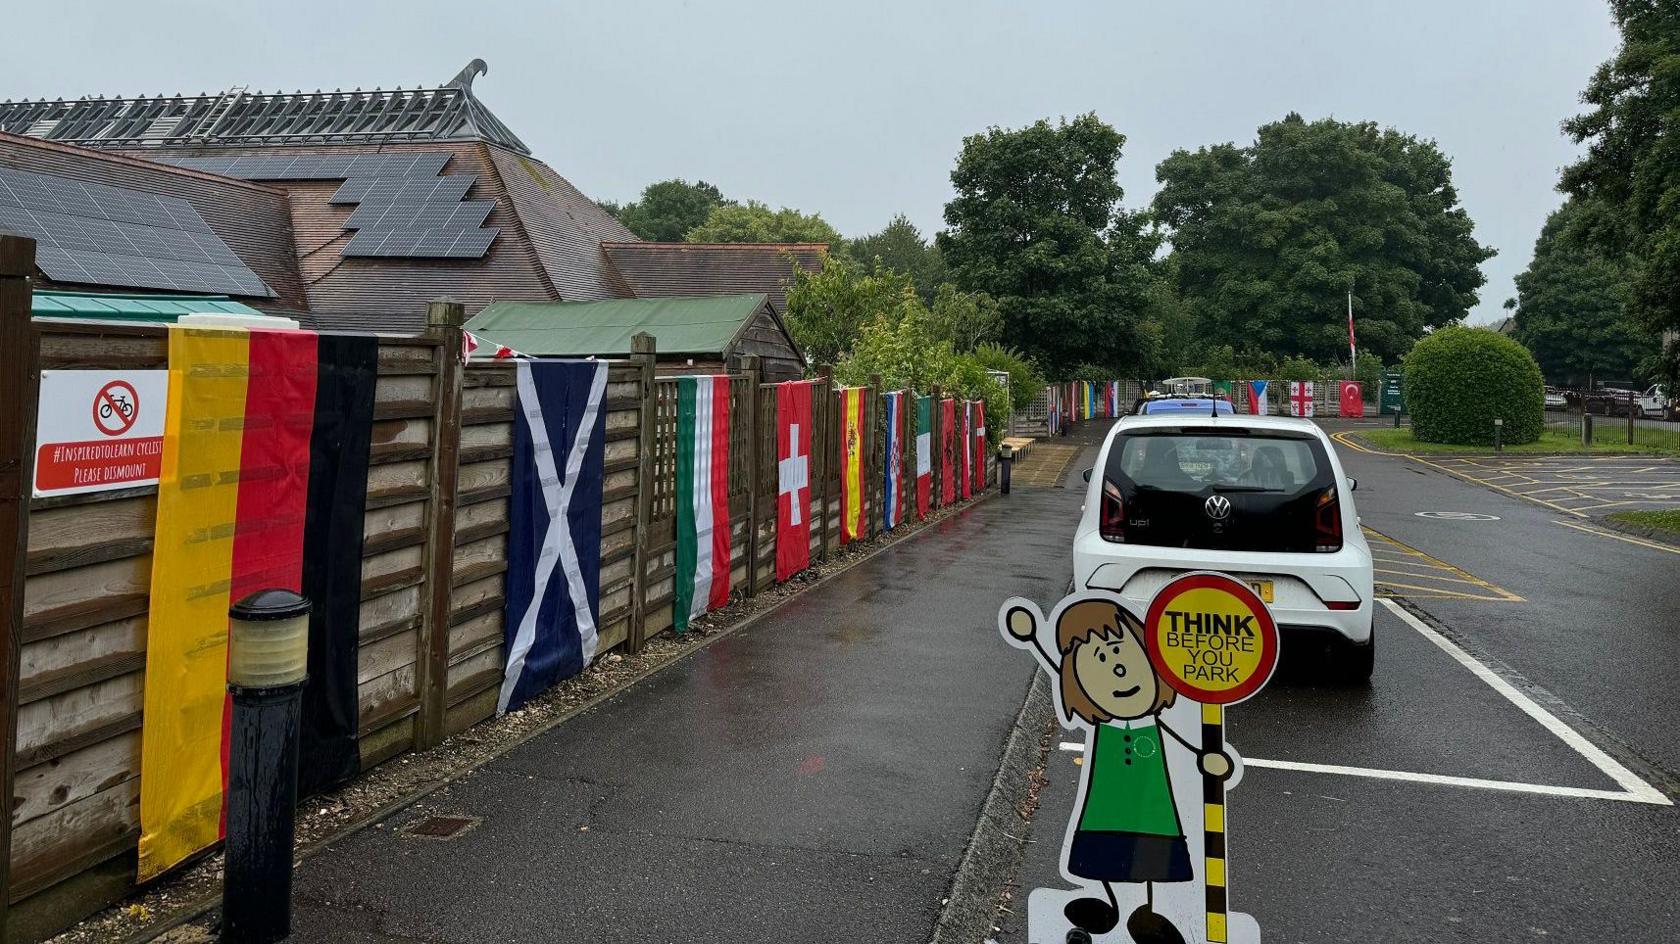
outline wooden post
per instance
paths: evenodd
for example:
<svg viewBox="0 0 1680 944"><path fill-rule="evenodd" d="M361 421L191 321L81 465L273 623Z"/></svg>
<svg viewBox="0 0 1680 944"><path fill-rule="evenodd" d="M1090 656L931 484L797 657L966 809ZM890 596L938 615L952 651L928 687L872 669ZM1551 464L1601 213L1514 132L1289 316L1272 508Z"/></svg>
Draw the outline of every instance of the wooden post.
<svg viewBox="0 0 1680 944"><path fill-rule="evenodd" d="M656 339L648 333L638 333L631 338L631 359L640 368L639 403L638 489L634 538L635 542L632 581L632 613L627 635L627 648L632 654L641 651L646 639L649 555L647 551L656 473L654 450L657 424L655 386L656 356Z"/></svg>
<svg viewBox="0 0 1680 944"><path fill-rule="evenodd" d="M0 404L7 405L0 409L0 645L3 649L4 688L0 698L0 795L8 798L6 815L0 817L0 940L10 940L6 927L10 896L9 869L11 854L11 802L14 792L18 697L25 569L36 435L39 376L39 340L32 327L30 278L35 264L35 242L21 237L0 234L0 352Z"/></svg>
<svg viewBox="0 0 1680 944"><path fill-rule="evenodd" d="M826 561L830 554L831 538L829 525L832 469L838 442L834 433L838 412L835 408L832 367L821 364L817 369L819 383L814 386L813 398L821 403L820 411L822 419L812 418L816 427L813 431L813 452L822 458L815 464L820 470L819 477L821 500L817 505L821 522L820 559ZM814 498L819 489L813 488Z"/></svg>
<svg viewBox="0 0 1680 944"><path fill-rule="evenodd" d="M756 596L758 592L759 505L762 451L760 423L760 385L762 381L761 359L758 355L750 354L742 357L742 371L745 375L747 387L742 402L747 414L748 432L747 439L748 501L747 532L746 536L747 556L746 596Z"/></svg>
<svg viewBox="0 0 1680 944"><path fill-rule="evenodd" d="M868 392L865 398L865 419L864 426L866 441L863 448L862 473L865 478L861 491L865 499L864 503L866 524L864 534L866 540L875 538L880 532L882 524L881 507L884 496L883 479L885 460L881 446L884 432L884 411L882 401L882 377L873 373L868 376Z"/></svg>
<svg viewBox="0 0 1680 944"><path fill-rule="evenodd" d="M437 373L433 421L433 449L431 457L423 570L425 577L417 657L417 691L419 707L415 728L415 751L423 751L443 741L448 697L449 649L464 366L462 362L464 305L450 301L435 301L428 305L426 337L436 341Z"/></svg>
<svg viewBox="0 0 1680 944"><path fill-rule="evenodd" d="M942 397L940 385L935 384L930 387L931 406L930 411L930 450L932 481L930 492L930 509L937 509L942 506L943 448L943 432L941 428L942 413L941 404Z"/></svg>

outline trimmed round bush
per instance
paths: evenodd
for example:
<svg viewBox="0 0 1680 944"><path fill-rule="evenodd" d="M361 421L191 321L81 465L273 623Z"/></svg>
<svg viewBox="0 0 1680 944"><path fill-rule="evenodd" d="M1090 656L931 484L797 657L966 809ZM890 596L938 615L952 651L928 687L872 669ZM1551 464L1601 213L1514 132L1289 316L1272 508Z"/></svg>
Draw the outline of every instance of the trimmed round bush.
<svg viewBox="0 0 1680 944"><path fill-rule="evenodd" d="M1493 445L1494 419L1503 419L1503 443L1514 445L1538 441L1543 429L1543 381L1541 371L1528 349L1511 338L1491 329L1454 326L1438 330L1419 340L1404 360L1404 399L1416 439L1426 442L1482 446Z"/></svg>

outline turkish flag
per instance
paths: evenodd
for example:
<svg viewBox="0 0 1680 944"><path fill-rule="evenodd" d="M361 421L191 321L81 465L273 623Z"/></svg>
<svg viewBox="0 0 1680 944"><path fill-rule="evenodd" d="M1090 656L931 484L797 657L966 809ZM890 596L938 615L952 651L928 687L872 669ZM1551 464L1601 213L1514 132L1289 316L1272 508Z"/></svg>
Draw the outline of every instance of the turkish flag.
<svg viewBox="0 0 1680 944"><path fill-rule="evenodd" d="M1363 416L1364 408L1361 383L1354 381L1341 381L1339 394L1339 416L1346 418L1358 418Z"/></svg>
<svg viewBox="0 0 1680 944"><path fill-rule="evenodd" d="M778 475L776 580L783 581L809 566L812 405L812 383L806 380L777 384L777 443Z"/></svg>

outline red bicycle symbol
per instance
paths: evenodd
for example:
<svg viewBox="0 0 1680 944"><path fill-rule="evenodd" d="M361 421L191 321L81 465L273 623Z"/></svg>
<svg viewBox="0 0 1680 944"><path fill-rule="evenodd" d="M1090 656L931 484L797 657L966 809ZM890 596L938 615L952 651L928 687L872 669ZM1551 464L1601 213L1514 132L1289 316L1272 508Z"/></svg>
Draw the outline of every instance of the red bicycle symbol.
<svg viewBox="0 0 1680 944"><path fill-rule="evenodd" d="M93 403L93 420L99 431L109 436L119 436L128 431L134 424L138 416L139 398L136 389L126 381L117 380L106 383L98 392Z"/></svg>

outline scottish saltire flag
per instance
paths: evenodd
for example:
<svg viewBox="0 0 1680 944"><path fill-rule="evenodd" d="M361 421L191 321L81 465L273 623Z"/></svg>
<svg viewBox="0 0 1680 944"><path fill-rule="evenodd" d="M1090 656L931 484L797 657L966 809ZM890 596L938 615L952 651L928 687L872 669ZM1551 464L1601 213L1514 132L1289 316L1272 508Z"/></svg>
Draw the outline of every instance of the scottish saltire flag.
<svg viewBox="0 0 1680 944"><path fill-rule="evenodd" d="M932 450L931 435L933 401L931 396L916 397L916 503L918 519L925 520L931 508L932 490L931 457Z"/></svg>
<svg viewBox="0 0 1680 944"><path fill-rule="evenodd" d="M731 558L731 531L728 478L729 460L730 380L725 374L678 377L676 494L676 571L674 579L673 626L678 633L685 631L690 621L729 602Z"/></svg>
<svg viewBox="0 0 1680 944"><path fill-rule="evenodd" d="M886 427L884 441L884 471L882 513L883 530L891 531L902 518L903 490L902 470L903 466L903 427L905 394L901 392L889 392L883 396Z"/></svg>
<svg viewBox="0 0 1680 944"><path fill-rule="evenodd" d="M597 640L605 414L604 399L608 368L604 362L519 360L516 364L517 406L515 413L507 558L504 633L507 655L497 712L516 709L557 682L580 672L594 656Z"/></svg>
<svg viewBox="0 0 1680 944"><path fill-rule="evenodd" d="M1250 413L1257 415L1264 415L1269 412L1266 397L1268 382L1263 380L1255 380L1246 382L1249 397Z"/></svg>

